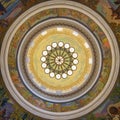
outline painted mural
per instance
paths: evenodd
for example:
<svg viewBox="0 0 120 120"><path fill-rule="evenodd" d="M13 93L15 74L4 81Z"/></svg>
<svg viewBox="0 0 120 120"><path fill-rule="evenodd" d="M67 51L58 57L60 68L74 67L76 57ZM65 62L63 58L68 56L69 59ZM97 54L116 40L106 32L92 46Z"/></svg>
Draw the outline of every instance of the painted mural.
<svg viewBox="0 0 120 120"><path fill-rule="evenodd" d="M17 17L32 6L36 4L48 0L0 0L0 46L1 48L3 38L9 27L14 21ZM111 27L117 38L119 46L120 44L120 0L72 0L74 1L82 3L88 6L94 10L102 16L107 22ZM35 116L26 111L18 105L8 92L4 84L2 79L2 75L0 73L0 120L45 120L45 119ZM95 110L87 115L84 116L74 120L120 120L120 76L119 74L118 79L116 85L106 101ZM78 101L74 103L72 102L68 104L61 104L63 105L55 104L43 101L39 102L39 104L36 100L34 104L35 104L43 108L44 109L51 111L51 110L60 112L62 107L62 111L68 111L69 109L74 110L81 105L83 105L88 102L83 100L85 99ZM27 95L26 91L25 93L23 87L24 86L19 86L20 90L22 90L22 94L26 95L26 99L30 99L32 103L34 101L32 97ZM23 26L25 26L29 27L33 25L29 23L34 23L34 18L31 18L31 21L28 21L27 25L20 26L23 31L28 28ZM109 53L109 45L108 44L106 38L105 40L103 35L103 39L102 41L106 50L107 53ZM96 29L96 31L99 31L99 34L102 34L101 31L96 28L96 26L91 26L95 24L89 23L89 27L93 28L91 29ZM64 12L64 9L62 13L60 10L59 15L67 14L74 14L78 14L74 12L68 13L71 11ZM101 84L99 84L101 88L104 84L102 78L101 79ZM110 67L107 61L105 59L104 63ZM14 80L17 80L16 76L13 76ZM104 77L107 77L107 74L103 74ZM52 11L53 15L55 15L55 11ZM16 47L15 45L17 44L13 43L13 46ZM90 99L90 95L93 93L89 93L89 97ZM42 14L48 14L46 13L50 11L46 11L47 12ZM109 71L104 72L108 74ZM40 16L36 16L40 19Z"/></svg>

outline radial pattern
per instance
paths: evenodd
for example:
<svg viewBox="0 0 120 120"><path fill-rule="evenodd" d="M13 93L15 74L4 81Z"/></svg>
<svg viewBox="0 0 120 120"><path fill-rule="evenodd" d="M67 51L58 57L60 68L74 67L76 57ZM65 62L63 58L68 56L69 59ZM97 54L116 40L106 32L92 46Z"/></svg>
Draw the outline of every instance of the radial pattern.
<svg viewBox="0 0 120 120"><path fill-rule="evenodd" d="M65 79L68 75L72 75L73 73L77 68L78 61L77 58L78 54L76 53L74 48L72 47L67 43L60 42L58 43L52 43L52 45L51 46L47 46L47 49L42 53L43 55L41 58L42 63L42 67L45 71L45 73L50 75L50 77L55 77L56 79L60 79L61 77Z"/></svg>
<svg viewBox="0 0 120 120"><path fill-rule="evenodd" d="M43 117L47 119L59 119L63 120L77 118L75 117L80 117L92 111L104 101L110 93L114 86L117 79L119 68L119 51L115 36L111 29L100 15L99 15L91 9L84 5L73 2L68 0L66 3L64 0L52 0L35 6L31 8L25 12L20 16L16 20L10 27L4 38L1 51L1 69L3 78L6 86L13 97L21 106L30 112L38 116Z"/></svg>

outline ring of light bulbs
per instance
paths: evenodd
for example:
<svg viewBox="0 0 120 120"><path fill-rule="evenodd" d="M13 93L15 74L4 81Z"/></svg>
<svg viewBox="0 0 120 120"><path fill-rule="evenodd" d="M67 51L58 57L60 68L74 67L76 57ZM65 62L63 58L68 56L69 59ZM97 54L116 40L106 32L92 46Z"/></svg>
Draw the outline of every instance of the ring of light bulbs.
<svg viewBox="0 0 120 120"><path fill-rule="evenodd" d="M77 66L76 66L78 63L79 62L77 58L78 56L78 54L74 51L76 50L67 43L64 43L60 41L61 42L55 43L57 42L52 43L51 47L50 45L46 47L46 51L45 49L42 53L43 54L41 58L42 65L41 65L47 75L48 73L50 77L52 78L56 77L55 78L58 80L62 78L64 79L73 74L73 70L74 72L77 68Z"/></svg>

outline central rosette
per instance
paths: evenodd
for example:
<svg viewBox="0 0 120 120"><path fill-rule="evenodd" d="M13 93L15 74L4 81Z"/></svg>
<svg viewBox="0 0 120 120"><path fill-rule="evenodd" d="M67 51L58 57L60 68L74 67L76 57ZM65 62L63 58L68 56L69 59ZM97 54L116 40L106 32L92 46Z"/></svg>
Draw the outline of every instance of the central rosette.
<svg viewBox="0 0 120 120"><path fill-rule="evenodd" d="M42 54L43 54L41 58L42 63L42 67L47 75L48 73L51 78L55 77L57 79L63 78L65 79L69 74L69 76L73 74L73 70L74 72L77 68L76 65L78 64L77 55L78 57L77 53L76 53L74 48L69 45L71 44L60 42L56 43L53 43L45 48L47 49L43 51Z"/></svg>
<svg viewBox="0 0 120 120"><path fill-rule="evenodd" d="M56 64L60 65L63 64L64 60L64 58L60 56L56 56L58 57L55 59Z"/></svg>

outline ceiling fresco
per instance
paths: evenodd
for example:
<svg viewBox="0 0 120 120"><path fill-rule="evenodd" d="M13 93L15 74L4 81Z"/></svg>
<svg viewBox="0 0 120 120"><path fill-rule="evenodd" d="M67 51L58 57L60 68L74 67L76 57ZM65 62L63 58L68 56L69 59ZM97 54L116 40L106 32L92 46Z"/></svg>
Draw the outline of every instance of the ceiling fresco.
<svg viewBox="0 0 120 120"><path fill-rule="evenodd" d="M120 59L119 54L120 30L120 0L70 0L72 1L64 0L21 0L0 0L0 39L1 55L0 64L1 68L0 81L0 120L47 120L52 119L59 120L65 120L69 119L78 120L120 120L120 85L119 62Z"/></svg>

